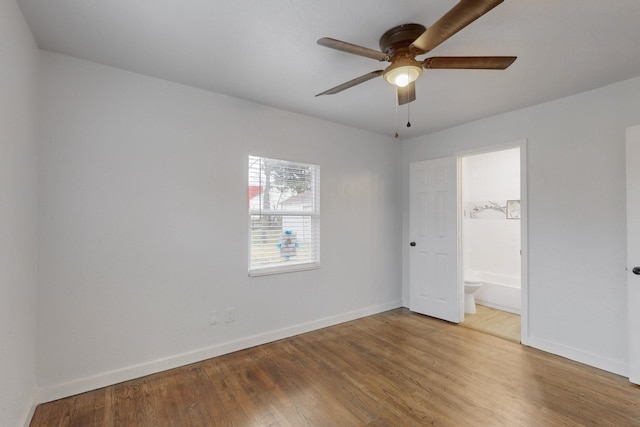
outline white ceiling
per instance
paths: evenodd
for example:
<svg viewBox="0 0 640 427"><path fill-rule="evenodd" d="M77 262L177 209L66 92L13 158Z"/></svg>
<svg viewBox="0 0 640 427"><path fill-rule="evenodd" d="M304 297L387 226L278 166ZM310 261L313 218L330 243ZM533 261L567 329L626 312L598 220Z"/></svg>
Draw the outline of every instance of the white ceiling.
<svg viewBox="0 0 640 427"><path fill-rule="evenodd" d="M314 97L318 93L373 70L385 68L374 60L337 51L316 45L316 39L326 36L379 50L378 41L383 32L397 25L413 22L429 26L456 4L457 0L125 0L17 0L40 48L332 121L392 136L396 126L395 89L380 77L335 95ZM413 137L485 117L577 93L640 75L640 0L507 0L442 44L426 56L517 55L517 61L506 71L464 70L426 70L417 83L417 101L410 104L411 128L405 128L407 107L400 107L400 138Z"/></svg>

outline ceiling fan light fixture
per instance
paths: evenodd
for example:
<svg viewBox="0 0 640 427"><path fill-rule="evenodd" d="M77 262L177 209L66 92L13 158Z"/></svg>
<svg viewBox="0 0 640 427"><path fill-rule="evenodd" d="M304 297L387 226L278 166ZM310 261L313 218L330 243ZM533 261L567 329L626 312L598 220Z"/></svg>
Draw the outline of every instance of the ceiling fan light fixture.
<svg viewBox="0 0 640 427"><path fill-rule="evenodd" d="M386 81L398 87L405 87L419 78L422 73L422 68L421 64L414 60L409 59L405 60L398 60L386 69L383 76Z"/></svg>

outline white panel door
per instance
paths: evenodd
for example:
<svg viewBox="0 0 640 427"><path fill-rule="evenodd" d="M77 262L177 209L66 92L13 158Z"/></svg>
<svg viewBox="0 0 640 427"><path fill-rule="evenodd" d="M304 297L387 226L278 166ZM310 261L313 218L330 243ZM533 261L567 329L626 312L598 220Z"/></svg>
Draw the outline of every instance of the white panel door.
<svg viewBox="0 0 640 427"><path fill-rule="evenodd" d="M457 161L455 157L410 163L410 309L416 312L456 323L460 322L460 297L458 281L457 208Z"/></svg>
<svg viewBox="0 0 640 427"><path fill-rule="evenodd" d="M627 129L626 153L627 195L627 257L628 313L628 337L629 359L629 375L630 381L636 384L640 384L640 126L636 126Z"/></svg>

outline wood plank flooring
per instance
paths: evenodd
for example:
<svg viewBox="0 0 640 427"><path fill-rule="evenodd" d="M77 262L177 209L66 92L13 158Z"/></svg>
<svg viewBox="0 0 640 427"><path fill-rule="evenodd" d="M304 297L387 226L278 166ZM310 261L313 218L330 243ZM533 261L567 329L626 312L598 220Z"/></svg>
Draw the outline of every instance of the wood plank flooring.
<svg viewBox="0 0 640 427"><path fill-rule="evenodd" d="M489 335L410 312L405 309L399 309L253 348L38 406L30 426L398 426L640 426L640 388L629 383L627 379Z"/></svg>
<svg viewBox="0 0 640 427"><path fill-rule="evenodd" d="M521 336L521 319L519 315L491 308L480 304L476 304L476 314L465 314L464 320L460 325L473 329L490 334L519 343Z"/></svg>

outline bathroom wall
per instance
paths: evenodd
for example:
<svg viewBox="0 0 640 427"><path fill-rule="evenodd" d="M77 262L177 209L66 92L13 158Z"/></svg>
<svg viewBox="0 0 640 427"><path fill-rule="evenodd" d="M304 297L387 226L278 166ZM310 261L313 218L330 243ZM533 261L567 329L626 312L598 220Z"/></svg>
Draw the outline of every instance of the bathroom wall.
<svg viewBox="0 0 640 427"><path fill-rule="evenodd" d="M521 307L520 288L520 247L521 243L519 211L520 191L520 148L510 149L462 157L462 206L463 210L462 235L463 265L466 279L481 280L485 285L475 293L477 302L496 308L520 314Z"/></svg>

